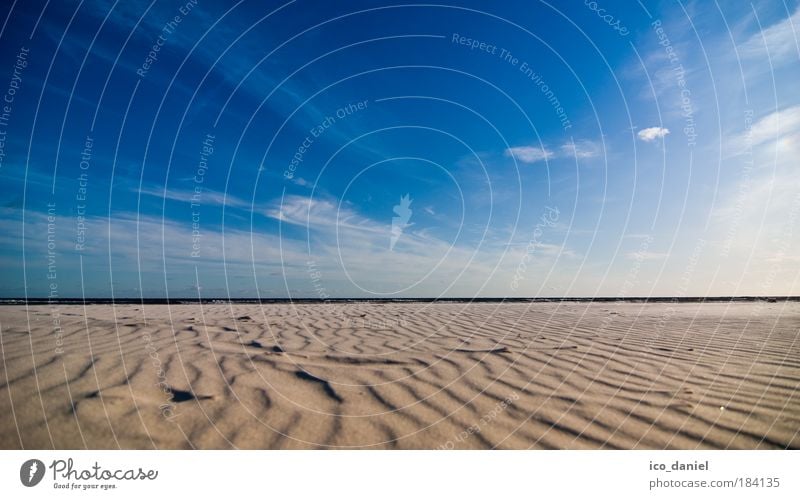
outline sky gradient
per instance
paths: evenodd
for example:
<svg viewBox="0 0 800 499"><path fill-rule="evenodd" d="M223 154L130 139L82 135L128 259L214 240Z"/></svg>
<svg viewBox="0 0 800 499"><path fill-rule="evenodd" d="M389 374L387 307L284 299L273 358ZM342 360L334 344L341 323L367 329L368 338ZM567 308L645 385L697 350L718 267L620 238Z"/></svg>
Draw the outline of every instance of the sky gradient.
<svg viewBox="0 0 800 499"><path fill-rule="evenodd" d="M800 9L797 2L508 2L465 1L426 5L383 1L210 2L185 0L146 2L6 2L0 13L0 179L1 297L477 297L797 295L800 290L800 92Z"/></svg>

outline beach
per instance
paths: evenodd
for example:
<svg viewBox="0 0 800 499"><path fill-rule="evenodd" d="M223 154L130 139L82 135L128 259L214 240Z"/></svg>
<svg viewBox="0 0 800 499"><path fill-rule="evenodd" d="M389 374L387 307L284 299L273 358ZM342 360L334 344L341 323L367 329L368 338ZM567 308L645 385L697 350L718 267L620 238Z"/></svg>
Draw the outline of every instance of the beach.
<svg viewBox="0 0 800 499"><path fill-rule="evenodd" d="M739 303L554 302L550 303L383 303L249 304L227 303L172 305L7 305L0 308L3 369L0 379L0 445L4 449L515 449L800 449L800 303L755 301Z"/></svg>

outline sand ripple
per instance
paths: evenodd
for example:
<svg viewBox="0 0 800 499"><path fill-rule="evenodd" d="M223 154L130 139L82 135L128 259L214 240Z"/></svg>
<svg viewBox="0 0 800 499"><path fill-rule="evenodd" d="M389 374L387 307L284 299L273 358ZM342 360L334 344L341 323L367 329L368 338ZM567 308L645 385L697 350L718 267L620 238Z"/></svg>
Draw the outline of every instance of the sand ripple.
<svg viewBox="0 0 800 499"><path fill-rule="evenodd" d="M60 306L56 331L50 307L0 307L2 371L0 389L0 448L596 448L800 448L800 303L602 304L570 303L460 304L234 305Z"/></svg>

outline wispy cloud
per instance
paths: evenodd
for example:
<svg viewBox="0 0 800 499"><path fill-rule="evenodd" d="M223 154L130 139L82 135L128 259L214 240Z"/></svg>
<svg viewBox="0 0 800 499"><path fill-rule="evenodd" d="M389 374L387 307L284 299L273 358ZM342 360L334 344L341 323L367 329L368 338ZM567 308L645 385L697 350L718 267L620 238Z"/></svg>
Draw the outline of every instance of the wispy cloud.
<svg viewBox="0 0 800 499"><path fill-rule="evenodd" d="M669 255L668 253L645 251L636 251L627 253L626 256L628 259L640 261L653 261L662 260L668 257Z"/></svg>
<svg viewBox="0 0 800 499"><path fill-rule="evenodd" d="M541 147L527 146L519 146L506 149L505 155L509 157L513 157L524 163L532 164L549 159L553 157L553 153L545 148Z"/></svg>
<svg viewBox="0 0 800 499"><path fill-rule="evenodd" d="M572 142L567 142L553 150L545 146L540 147L532 146L524 146L512 147L505 150L506 157L513 157L524 163L531 164L547 160L559 158L574 158L585 159L597 157L601 154L602 148L599 142L584 139Z"/></svg>
<svg viewBox="0 0 800 499"><path fill-rule="evenodd" d="M754 147L766 144L782 145L781 141L788 140L796 143L800 137L800 106L795 106L774 112L759 119L753 124L748 132L744 132L733 137L732 143L736 144L748 144Z"/></svg>
<svg viewBox="0 0 800 499"><path fill-rule="evenodd" d="M740 57L747 59L761 59L766 60L767 56L773 65L780 64L792 61L796 62L800 53L798 34L800 30L800 7L798 7L794 14L750 36L744 43L740 44L737 48Z"/></svg>
<svg viewBox="0 0 800 499"><path fill-rule="evenodd" d="M314 198L296 195L285 196L282 202L277 202L264 211L264 215L282 222L300 226L315 230L334 233L341 230L350 229L375 233L388 234L390 230L387 226L377 223L370 219L359 214L345 205L331 200L320 198Z"/></svg>
<svg viewBox="0 0 800 499"><path fill-rule="evenodd" d="M580 141L565 143L560 148L562 156L572 157L576 157L580 159L586 159L596 157L600 155L602 150L601 144L590 140L580 140Z"/></svg>
<svg viewBox="0 0 800 499"><path fill-rule="evenodd" d="M135 189L134 192L138 192L144 195L189 203L196 203L202 205L224 206L245 209L251 209L253 204L233 195L211 190L202 190L198 192L183 190L166 189L158 187L144 186L140 189Z"/></svg>
<svg viewBox="0 0 800 499"><path fill-rule="evenodd" d="M123 211L112 216L87 216L83 222L88 237L79 252L75 244L75 226L71 223L55 223L55 240L59 242L58 265L59 277L69 276L80 268L79 255L83 254L83 261L87 274L115 272L114 290L122 295L131 295L132 290L138 290L140 278L146 295L159 296L165 294L163 276L166 271L170 274L169 288L172 293L176 290L173 285L183 288L195 282L195 267L204 282L224 286L224 274L252 280L254 270L259 274L285 272L305 275L306 247L296 241L282 240L276 235L253 231L228 228L223 233L218 227L201 223L195 228L190 220L174 220ZM27 210L6 211L0 226L0 233L7 234L9 239L4 244L20 240L24 212L26 249L31 258L43 261L47 250L48 219L46 213ZM63 295L81 296L81 280L64 278L59 283L59 290ZM87 293L104 295L111 290L101 281L87 280ZM44 275L46 267L31 265L31 275ZM40 289L38 285L31 288L35 295ZM193 295L181 290L182 296ZM231 289L234 296L241 291Z"/></svg>
<svg viewBox="0 0 800 499"><path fill-rule="evenodd" d="M408 227L391 251L392 211L388 210L384 221L362 215L353 207L332 199L315 199L293 195L278 201L266 211L266 215L286 223L307 228L315 262L326 275L341 278L345 269L349 280L362 284L371 282L371 289L384 291L411 286L426 295L444 292L451 284L462 290L485 285L487 279L491 280L500 292L507 292L512 273L525 255L529 241L511 244L506 240L492 240L486 237L477 247L465 241L448 241L438 238L424 227ZM555 261L576 258L578 254L560 244L541 242L536 245L536 265L549 270ZM295 244L307 244L296 240Z"/></svg>
<svg viewBox="0 0 800 499"><path fill-rule="evenodd" d="M313 184L310 182L301 177L292 177L291 181L296 185L309 188L313 187Z"/></svg>

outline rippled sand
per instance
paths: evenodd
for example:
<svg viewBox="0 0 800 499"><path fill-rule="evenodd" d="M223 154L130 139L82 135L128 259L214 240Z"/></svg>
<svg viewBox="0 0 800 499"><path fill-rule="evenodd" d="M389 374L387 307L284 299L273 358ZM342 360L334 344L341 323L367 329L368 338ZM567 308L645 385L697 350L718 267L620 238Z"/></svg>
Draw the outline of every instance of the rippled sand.
<svg viewBox="0 0 800 499"><path fill-rule="evenodd" d="M550 303L522 304L411 303L326 305L107 305L46 307L5 306L0 308L3 369L0 380L0 448L343 448L715 448L800 448L800 303L757 303L726 304Z"/></svg>

